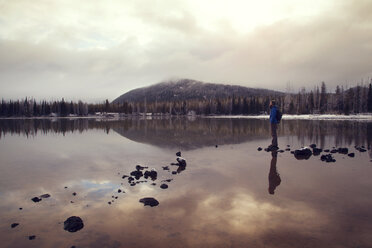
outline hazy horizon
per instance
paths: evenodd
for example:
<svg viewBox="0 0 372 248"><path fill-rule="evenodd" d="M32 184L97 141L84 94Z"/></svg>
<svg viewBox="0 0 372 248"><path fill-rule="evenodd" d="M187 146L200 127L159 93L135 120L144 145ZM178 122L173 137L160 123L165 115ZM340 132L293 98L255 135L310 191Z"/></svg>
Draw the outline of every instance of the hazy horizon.
<svg viewBox="0 0 372 248"><path fill-rule="evenodd" d="M26 97L33 97L39 100L60 99L96 102L106 99L112 100L130 90L177 78L188 78L205 82L239 85L285 91L289 82L293 92L304 86L309 90L324 81L330 91L337 85L352 86L363 81L366 85L372 77L372 15L372 2L367 0L293 1L244 1L240 0L228 1L165 0L155 2L147 0L133 1L112 1L108 4L100 1L55 1L51 2L37 1L0 1L0 97L7 99L20 99Z"/></svg>

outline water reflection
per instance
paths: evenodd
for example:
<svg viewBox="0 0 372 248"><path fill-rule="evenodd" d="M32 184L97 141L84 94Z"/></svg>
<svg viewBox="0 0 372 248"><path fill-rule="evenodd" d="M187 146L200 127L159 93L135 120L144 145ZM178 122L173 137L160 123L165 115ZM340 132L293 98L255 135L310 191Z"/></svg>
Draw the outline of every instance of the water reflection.
<svg viewBox="0 0 372 248"><path fill-rule="evenodd" d="M268 179L269 177L269 186L268 190L269 194L273 194L275 193L275 189L280 185L281 181L281 179L279 174L277 171L277 158L278 152L276 151L272 151L271 154L272 157L270 165L270 169Z"/></svg>
<svg viewBox="0 0 372 248"><path fill-rule="evenodd" d="M350 142L349 150L356 153L354 159L339 153L333 154L338 162L330 164L323 163L318 156L312 156L307 160L296 160L291 152L271 153L256 150L258 146L266 147L270 142L270 134L267 120L220 120L198 119L191 121L182 119L150 120L133 119L120 121L68 120L52 121L39 119L35 129L35 120L19 121L1 121L0 162L0 242L3 247L123 247L240 247L368 247L371 243L372 217L370 213L372 202L370 196L372 167L367 154L354 150L353 145L367 144L370 139L369 123L285 121L279 127L279 145L283 147L288 144L294 148L313 143L330 148L338 142L346 146ZM137 169L137 165L146 166L147 170L156 169L158 178L131 186L123 176ZM79 216L85 226L76 233L64 232L64 223L70 216ZM187 162L187 168L173 164L179 148ZM156 199L160 204L153 207L145 206L138 201L149 197ZM30 201L34 196L51 195L37 203ZM11 228L11 223L20 223L15 228ZM165 181L169 188L160 188ZM27 240L32 235L37 237L33 240Z"/></svg>
<svg viewBox="0 0 372 248"><path fill-rule="evenodd" d="M50 133L64 135L75 132L82 133L92 129L101 130L107 134L112 130L126 138L137 142L149 144L164 148L176 148L186 150L190 150L200 148L206 146L211 146L229 144L237 144L253 140L266 139L270 133L269 125L267 120L249 119L221 119L199 118L192 120L184 118L152 119L145 119L134 118L134 119L114 120L72 119L0 119L0 139L4 139L8 135L21 135L27 137L33 137L37 135L46 135ZM319 148L323 148L330 145L337 147L339 146L352 144L363 145L370 149L372 141L372 123L368 122L338 121L306 120L284 120L278 127L279 137L286 137L286 139L279 139L279 146L284 147L284 142L288 142L288 138L296 137L299 143L303 145L308 145L307 140L313 143L317 143Z"/></svg>

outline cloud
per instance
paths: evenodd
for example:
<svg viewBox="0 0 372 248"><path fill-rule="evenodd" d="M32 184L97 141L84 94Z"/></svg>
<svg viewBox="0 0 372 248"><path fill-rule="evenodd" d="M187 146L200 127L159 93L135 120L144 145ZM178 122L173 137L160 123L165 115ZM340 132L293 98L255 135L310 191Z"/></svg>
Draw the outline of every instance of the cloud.
<svg viewBox="0 0 372 248"><path fill-rule="evenodd" d="M18 98L31 95L38 98L59 97L96 101L106 99L111 100L131 89L152 84L173 77L183 77L212 82L237 84L253 87L261 87L283 90L289 80L296 89L304 86L311 88L322 81L326 82L329 89L333 89L336 84L351 85L372 76L372 45L372 18L369 14L372 9L371 1L333 1L324 6L319 2L315 5L309 5L305 0L302 7L288 0L279 5L277 9L269 11L252 1L245 3L248 15L242 15L243 2L233 1L230 6L220 2L198 5L192 1L160 1L155 3L144 0L140 1L114 1L108 5L99 1L91 3L66 1L58 2L32 1L13 1L0 5L3 14L0 18L0 90L4 98Z"/></svg>

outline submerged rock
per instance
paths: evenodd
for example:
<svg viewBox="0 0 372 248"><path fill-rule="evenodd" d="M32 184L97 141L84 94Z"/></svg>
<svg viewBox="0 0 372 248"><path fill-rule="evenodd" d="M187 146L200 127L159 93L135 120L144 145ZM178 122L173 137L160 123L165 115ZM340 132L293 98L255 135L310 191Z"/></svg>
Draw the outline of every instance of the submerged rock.
<svg viewBox="0 0 372 248"><path fill-rule="evenodd" d="M314 147L313 150L313 155L316 156L320 155L320 154L322 151L322 149Z"/></svg>
<svg viewBox="0 0 372 248"><path fill-rule="evenodd" d="M162 189L167 189L168 187L168 185L166 184L161 184L160 187Z"/></svg>
<svg viewBox="0 0 372 248"><path fill-rule="evenodd" d="M20 224L18 223L12 223L11 226L11 228L14 228L18 226Z"/></svg>
<svg viewBox="0 0 372 248"><path fill-rule="evenodd" d="M42 199L38 197L33 197L31 200L34 202L40 202Z"/></svg>
<svg viewBox="0 0 372 248"><path fill-rule="evenodd" d="M48 194L44 194L39 197L41 198L48 198L52 195Z"/></svg>
<svg viewBox="0 0 372 248"><path fill-rule="evenodd" d="M144 167L140 165L136 165L136 170L139 170L137 171L146 169L149 167Z"/></svg>
<svg viewBox="0 0 372 248"><path fill-rule="evenodd" d="M65 221L64 222L64 230L68 231L69 232L76 232L82 229L84 226L83 222L81 218L76 216L71 216Z"/></svg>
<svg viewBox="0 0 372 248"><path fill-rule="evenodd" d="M308 148L302 148L294 151L294 155L297 160L306 160L310 158L312 154L312 151Z"/></svg>
<svg viewBox="0 0 372 248"><path fill-rule="evenodd" d="M332 162L336 162L337 161L333 158L332 154L325 154L327 155L322 155L321 158L321 160L328 163Z"/></svg>
<svg viewBox="0 0 372 248"><path fill-rule="evenodd" d="M160 205L159 204L159 203L155 198L148 197L144 198L143 198L138 201L144 204L144 206L148 206L152 207Z"/></svg>

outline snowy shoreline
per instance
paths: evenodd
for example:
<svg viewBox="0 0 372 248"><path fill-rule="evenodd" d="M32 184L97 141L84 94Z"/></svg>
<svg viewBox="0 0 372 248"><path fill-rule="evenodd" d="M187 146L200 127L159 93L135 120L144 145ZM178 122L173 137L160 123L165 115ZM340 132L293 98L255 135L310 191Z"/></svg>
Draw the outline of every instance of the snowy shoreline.
<svg viewBox="0 0 372 248"><path fill-rule="evenodd" d="M337 115L333 114L315 115L290 115L284 114L282 117L283 120L347 120L368 121L372 121L372 114L368 114L346 115ZM246 116L240 115L228 116L230 115L226 115L224 116L206 116L203 118L235 118L240 119L238 118L245 119L269 119L269 115Z"/></svg>

